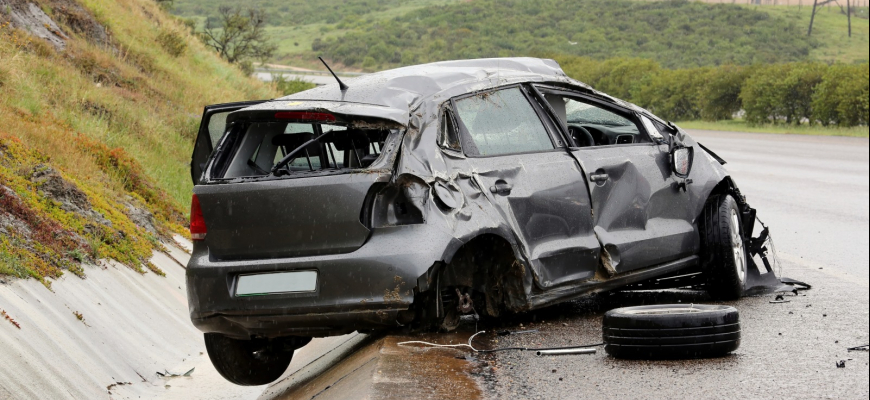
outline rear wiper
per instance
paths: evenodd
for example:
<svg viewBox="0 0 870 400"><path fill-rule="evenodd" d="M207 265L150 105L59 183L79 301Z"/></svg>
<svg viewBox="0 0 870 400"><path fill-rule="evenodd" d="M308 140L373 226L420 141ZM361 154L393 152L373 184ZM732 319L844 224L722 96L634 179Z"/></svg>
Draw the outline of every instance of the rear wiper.
<svg viewBox="0 0 870 400"><path fill-rule="evenodd" d="M295 155L302 150L306 149L311 144L319 142L319 140L327 135L332 133L332 131L329 131L318 136L308 141L291 151L285 156L276 164L271 168L271 174L278 176L277 172L292 160Z"/></svg>

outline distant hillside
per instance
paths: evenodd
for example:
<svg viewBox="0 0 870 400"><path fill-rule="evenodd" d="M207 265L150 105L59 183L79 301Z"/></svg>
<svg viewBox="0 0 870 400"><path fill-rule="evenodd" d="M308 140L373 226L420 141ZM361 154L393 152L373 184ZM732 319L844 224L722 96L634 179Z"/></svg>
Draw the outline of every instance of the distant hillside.
<svg viewBox="0 0 870 400"><path fill-rule="evenodd" d="M268 30L279 45L279 53L274 61L312 67L317 55L323 55L352 69L376 70L401 65L456 58L557 54L583 56L601 60L618 57L638 57L652 59L667 68L819 60L851 63L868 60L868 21L853 17L853 39L846 36L846 18L833 7L820 11L813 37L807 38L806 31L811 7L783 7L701 3L682 0L659 1L603 0L567 1L563 0L519 1L509 0L435 1L354 0L347 2L335 0L253 0L242 6L266 9L270 17ZM221 4L235 5L230 1L176 0L175 13L202 21Z"/></svg>
<svg viewBox="0 0 870 400"><path fill-rule="evenodd" d="M388 21L350 21L351 31L340 37L314 43L313 49L348 65L369 68L456 58L469 58L551 52L603 59L628 56L654 59L667 68L708 65L765 63L804 60L809 57L814 42L800 33L803 27L765 12L732 5L713 5L683 1L657 2L637 2L625 0L590 0L581 2L562 0L519 1L479 0L450 6L425 8Z"/></svg>
<svg viewBox="0 0 870 400"><path fill-rule="evenodd" d="M57 277L68 270L81 275L80 263L111 257L141 272L146 267L161 272L147 263L153 249L160 249L160 239L176 233L184 233L191 186L188 163L202 108L206 104L275 96L273 90L227 64L197 41L180 21L164 12L153 0L0 0L0 165L0 275L38 278L48 285L46 278Z"/></svg>

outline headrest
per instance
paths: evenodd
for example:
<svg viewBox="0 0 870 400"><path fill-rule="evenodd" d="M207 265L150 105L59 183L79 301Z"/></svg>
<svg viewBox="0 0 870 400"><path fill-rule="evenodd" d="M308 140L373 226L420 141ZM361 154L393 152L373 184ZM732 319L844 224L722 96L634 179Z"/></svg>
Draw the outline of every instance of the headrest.
<svg viewBox="0 0 870 400"><path fill-rule="evenodd" d="M301 132L299 133L287 134L283 134L277 135L272 138L272 144L275 146L282 146L291 149L295 148L314 138L314 134L307 132Z"/></svg>
<svg viewBox="0 0 870 400"><path fill-rule="evenodd" d="M328 140L333 143L336 149L340 151L347 151L353 149L363 149L368 148L370 141L366 131L355 129L349 129L351 130L339 131L333 131Z"/></svg>

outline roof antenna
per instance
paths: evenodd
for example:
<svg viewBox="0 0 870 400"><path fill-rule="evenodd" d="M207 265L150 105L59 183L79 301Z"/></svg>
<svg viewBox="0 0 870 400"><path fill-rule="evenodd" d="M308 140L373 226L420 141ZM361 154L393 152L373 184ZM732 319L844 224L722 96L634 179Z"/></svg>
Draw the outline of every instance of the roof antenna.
<svg viewBox="0 0 870 400"><path fill-rule="evenodd" d="M334 77L337 81L339 85L340 90L343 92L348 90L350 88L345 84L344 84L323 59L322 57L318 57L320 60Z"/></svg>

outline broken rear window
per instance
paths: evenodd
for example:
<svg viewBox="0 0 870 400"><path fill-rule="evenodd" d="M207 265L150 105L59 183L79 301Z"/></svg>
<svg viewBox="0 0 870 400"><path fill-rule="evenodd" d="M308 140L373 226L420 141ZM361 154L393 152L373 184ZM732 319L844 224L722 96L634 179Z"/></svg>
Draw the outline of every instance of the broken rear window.
<svg viewBox="0 0 870 400"><path fill-rule="evenodd" d="M228 150L234 153L220 158L227 161L212 177L227 179L273 175L277 176L308 172L365 169L378 159L388 136L397 130L377 129L363 129L347 126L338 122L329 124L275 121L249 122L235 128L231 134L239 138ZM274 168L289 155L289 159L273 172Z"/></svg>

